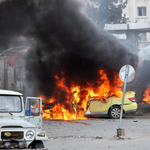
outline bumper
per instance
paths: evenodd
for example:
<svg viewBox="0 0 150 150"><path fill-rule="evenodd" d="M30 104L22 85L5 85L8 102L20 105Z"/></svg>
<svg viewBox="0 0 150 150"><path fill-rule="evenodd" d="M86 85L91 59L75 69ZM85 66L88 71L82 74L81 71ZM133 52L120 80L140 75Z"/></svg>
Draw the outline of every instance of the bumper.
<svg viewBox="0 0 150 150"><path fill-rule="evenodd" d="M136 112L137 108L137 103L132 103L129 105L124 105L124 108L123 106L125 113L131 113Z"/></svg>
<svg viewBox="0 0 150 150"><path fill-rule="evenodd" d="M0 149L16 149L14 150L23 149L29 150L32 148L28 148L29 144L30 143L34 141L29 142L29 143L25 141L21 141L11 140L12 141L8 140L10 141L6 140L8 141L0 141ZM46 148L40 148L40 150L49 150ZM33 148L31 149L33 150Z"/></svg>

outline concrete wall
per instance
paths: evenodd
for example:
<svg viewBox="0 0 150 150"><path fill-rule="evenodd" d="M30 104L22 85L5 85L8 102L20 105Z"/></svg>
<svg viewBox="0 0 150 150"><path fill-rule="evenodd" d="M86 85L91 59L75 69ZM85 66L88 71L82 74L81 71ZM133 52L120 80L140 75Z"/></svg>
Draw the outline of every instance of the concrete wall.
<svg viewBox="0 0 150 150"><path fill-rule="evenodd" d="M14 67L8 66L8 73L7 71L8 77L8 89L11 90L15 90L14 85L15 84L14 77Z"/></svg>
<svg viewBox="0 0 150 150"><path fill-rule="evenodd" d="M17 59L15 65L12 67L7 65L7 57L0 57L0 89L11 90L20 92L24 94L24 97L29 96L35 96L32 91L33 85L31 86L29 86L28 82L25 81L25 71L23 66L21 62L22 62L22 59Z"/></svg>
<svg viewBox="0 0 150 150"><path fill-rule="evenodd" d="M14 90L14 88L13 84L15 83L14 72L14 67L11 67L7 65L7 58L5 57L0 57L0 89L3 89Z"/></svg>

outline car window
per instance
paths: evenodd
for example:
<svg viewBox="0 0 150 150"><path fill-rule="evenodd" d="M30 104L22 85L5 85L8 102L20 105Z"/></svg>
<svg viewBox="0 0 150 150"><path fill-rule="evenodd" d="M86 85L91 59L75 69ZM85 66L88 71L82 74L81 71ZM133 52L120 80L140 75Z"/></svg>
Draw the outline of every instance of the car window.
<svg viewBox="0 0 150 150"><path fill-rule="evenodd" d="M21 100L19 96L0 96L0 112L11 112L9 111L14 112L21 112L22 108L21 104Z"/></svg>
<svg viewBox="0 0 150 150"><path fill-rule="evenodd" d="M39 111L40 113L40 100L38 99L28 99L26 104L25 115L28 116L39 116L40 115Z"/></svg>

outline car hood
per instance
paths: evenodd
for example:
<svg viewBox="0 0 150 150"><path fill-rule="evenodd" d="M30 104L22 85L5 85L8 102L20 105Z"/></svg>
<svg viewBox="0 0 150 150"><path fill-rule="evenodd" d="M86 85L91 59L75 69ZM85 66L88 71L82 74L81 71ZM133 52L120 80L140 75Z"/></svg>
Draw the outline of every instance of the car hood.
<svg viewBox="0 0 150 150"><path fill-rule="evenodd" d="M10 126L13 128L14 125L14 127L19 126L24 128L28 127L32 127L34 128L36 127L32 124L28 122L23 119L17 118L6 118L2 117L4 118L0 118L0 128L4 127L5 125L5 127Z"/></svg>

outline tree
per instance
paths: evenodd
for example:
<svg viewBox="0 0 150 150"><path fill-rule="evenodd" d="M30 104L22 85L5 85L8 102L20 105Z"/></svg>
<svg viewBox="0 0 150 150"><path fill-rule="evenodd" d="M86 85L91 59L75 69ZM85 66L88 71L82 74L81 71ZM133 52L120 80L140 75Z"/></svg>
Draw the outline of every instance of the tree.
<svg viewBox="0 0 150 150"><path fill-rule="evenodd" d="M126 21L127 21L125 16L126 15L122 16L123 12L123 10L126 6L127 2L127 0L125 0L123 3L123 0L91 0L92 4L88 4L87 9L87 13L89 17L90 18L99 26L102 28L104 28L104 26L107 22L108 24L121 23L126 23Z"/></svg>

